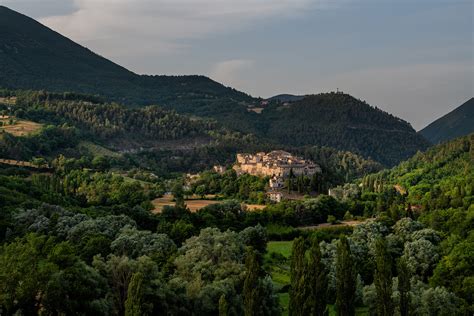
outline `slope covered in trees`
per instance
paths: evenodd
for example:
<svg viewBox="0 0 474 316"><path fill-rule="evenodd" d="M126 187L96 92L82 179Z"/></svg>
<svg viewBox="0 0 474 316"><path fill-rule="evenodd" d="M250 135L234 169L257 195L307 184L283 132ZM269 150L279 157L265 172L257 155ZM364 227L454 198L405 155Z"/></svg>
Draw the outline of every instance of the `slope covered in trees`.
<svg viewBox="0 0 474 316"><path fill-rule="evenodd" d="M92 94L101 94L110 100L128 104L170 104L178 100L183 103L195 106L204 103L230 99L238 101L247 101L253 99L248 96L231 88L226 87L203 76L140 76L96 54L42 25L34 20L0 5L0 86L7 88L24 89L44 89L57 92L71 91Z"/></svg>
<svg viewBox="0 0 474 316"><path fill-rule="evenodd" d="M290 314L307 315L311 313L311 306L320 306L324 310L327 304L333 304L337 315L354 315L356 307L366 306L369 315L470 315L473 311L474 230L474 134L430 148L426 153L420 153L392 169L365 177L357 185L344 187L348 194L338 202L344 201L352 214L374 217L356 226L350 235L317 244L313 240L303 241L301 237L293 242L290 279ZM311 293L325 284L322 294L315 299ZM327 270L314 285L309 282L322 271ZM321 266L316 271L313 266ZM322 311L314 315L324 315Z"/></svg>
<svg viewBox="0 0 474 316"><path fill-rule="evenodd" d="M472 98L454 110L433 122L419 132L422 135L431 142L435 144L466 135L470 133L474 132L474 98Z"/></svg>
<svg viewBox="0 0 474 316"><path fill-rule="evenodd" d="M316 144L354 152L373 159L387 165L393 165L404 159L411 157L416 152L427 148L428 143L414 131L410 124L404 121L354 98L349 95L338 93L326 93L317 95L312 95L286 106L277 103L265 109L255 124L261 135L284 144L298 146Z"/></svg>
<svg viewBox="0 0 474 316"><path fill-rule="evenodd" d="M393 165L415 153L426 148L427 144L406 122L374 108L347 95L339 94L324 94L291 99L294 103L284 107L278 99L271 101L261 114L249 111L247 107L258 106L260 100L222 85L202 76L139 76L77 44L31 19L5 7L0 7L0 87L18 89L43 89L55 92L72 92L99 95L108 102L118 102L127 106L156 104L178 112L214 119L228 128L246 133L252 133L276 144L287 146L327 146L356 153L387 165Z"/></svg>

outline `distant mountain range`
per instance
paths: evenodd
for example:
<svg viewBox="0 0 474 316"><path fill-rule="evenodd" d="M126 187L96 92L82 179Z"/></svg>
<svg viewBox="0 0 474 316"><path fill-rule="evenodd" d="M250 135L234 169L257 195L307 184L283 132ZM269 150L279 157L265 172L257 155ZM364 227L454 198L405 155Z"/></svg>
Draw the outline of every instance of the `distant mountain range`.
<svg viewBox="0 0 474 316"><path fill-rule="evenodd" d="M254 134L264 141L275 146L329 146L337 149L350 151L376 160L386 165L393 165L428 147L429 143L406 122L352 97L341 93L331 93L309 96L278 95L270 99L267 104L256 98L223 85L203 76L145 76L136 74L96 54L28 17L0 5L0 87L12 89L42 89L54 92L75 92L99 95L107 101L114 101L130 106L156 104L185 114L214 119L231 129L248 134ZM290 101L289 105L282 104Z"/></svg>
<svg viewBox="0 0 474 316"><path fill-rule="evenodd" d="M449 140L472 133L474 132L474 98L472 98L454 110L433 122L419 132L422 135L431 142L435 144Z"/></svg>

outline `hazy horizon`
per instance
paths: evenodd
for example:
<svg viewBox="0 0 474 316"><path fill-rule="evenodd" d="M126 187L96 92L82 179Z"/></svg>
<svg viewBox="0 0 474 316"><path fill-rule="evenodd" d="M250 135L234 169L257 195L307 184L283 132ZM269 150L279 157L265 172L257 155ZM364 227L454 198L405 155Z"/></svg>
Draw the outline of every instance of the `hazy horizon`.
<svg viewBox="0 0 474 316"><path fill-rule="evenodd" d="M271 1L253 0L139 0L135 1L117 0L0 0L1 4L27 15L105 57L137 73L144 74L201 74L255 96L268 97L282 93L307 94L341 90L410 122L415 129L419 130L463 103L473 96L473 3L469 1L422 0L414 1L371 0L349 1L275 0Z"/></svg>

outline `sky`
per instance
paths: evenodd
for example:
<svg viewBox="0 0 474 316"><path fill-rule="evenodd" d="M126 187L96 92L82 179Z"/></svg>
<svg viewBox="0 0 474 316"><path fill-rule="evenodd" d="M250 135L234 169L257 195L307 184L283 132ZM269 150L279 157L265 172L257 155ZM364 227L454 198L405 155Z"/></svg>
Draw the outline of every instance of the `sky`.
<svg viewBox="0 0 474 316"><path fill-rule="evenodd" d="M103 56L139 74L201 74L255 96L268 97L282 93L309 94L341 90L408 121L417 131L474 96L474 1L468 0L0 0L1 4L35 18L42 23Z"/></svg>

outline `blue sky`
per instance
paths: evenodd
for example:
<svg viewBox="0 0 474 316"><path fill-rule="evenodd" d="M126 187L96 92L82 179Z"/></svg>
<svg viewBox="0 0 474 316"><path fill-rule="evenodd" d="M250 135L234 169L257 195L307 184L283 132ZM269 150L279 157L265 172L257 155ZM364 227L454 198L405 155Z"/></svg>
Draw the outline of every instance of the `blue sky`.
<svg viewBox="0 0 474 316"><path fill-rule="evenodd" d="M467 0L215 0L0 0L0 3L34 17L46 25L137 73L160 74L202 74L256 96L268 97L280 93L309 94L340 89L411 122L417 130L456 107L473 96L474 72L473 1Z"/></svg>

